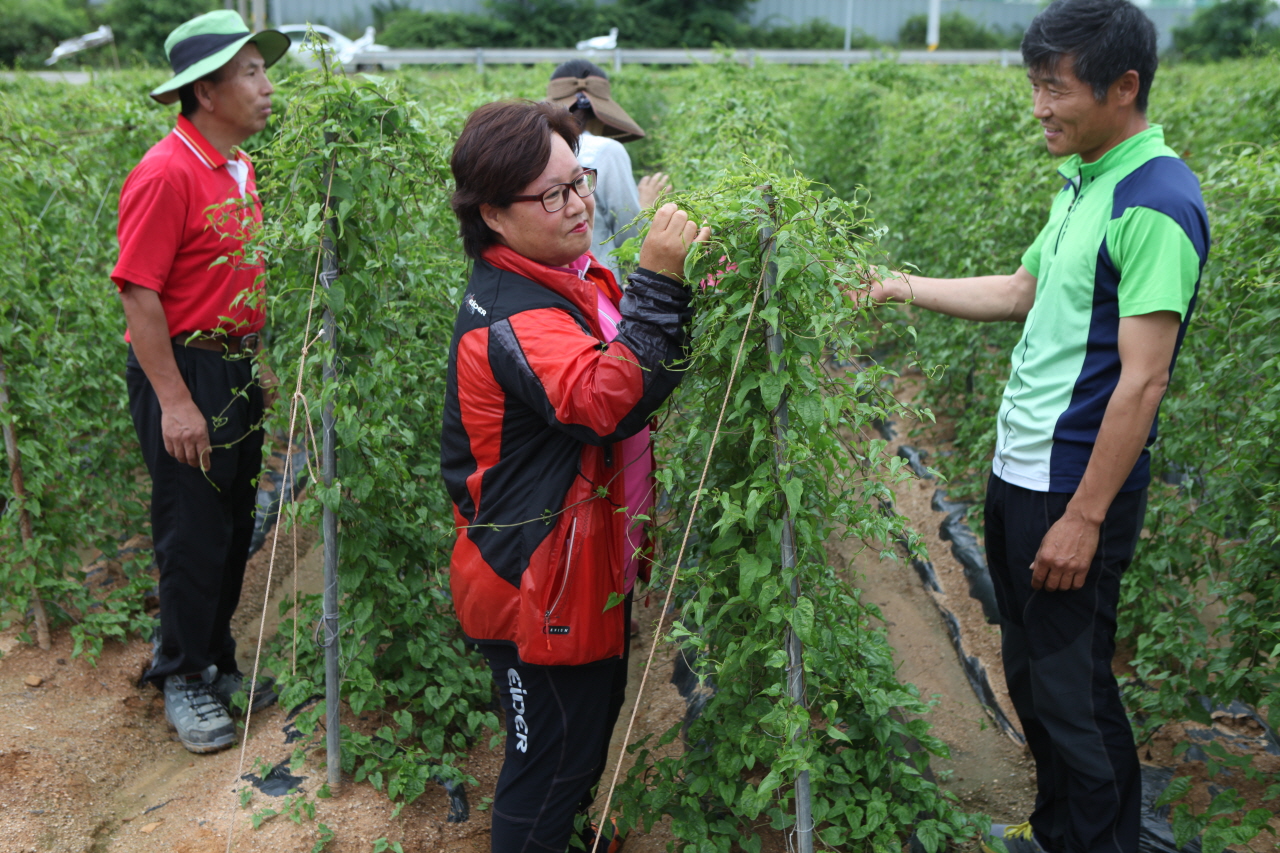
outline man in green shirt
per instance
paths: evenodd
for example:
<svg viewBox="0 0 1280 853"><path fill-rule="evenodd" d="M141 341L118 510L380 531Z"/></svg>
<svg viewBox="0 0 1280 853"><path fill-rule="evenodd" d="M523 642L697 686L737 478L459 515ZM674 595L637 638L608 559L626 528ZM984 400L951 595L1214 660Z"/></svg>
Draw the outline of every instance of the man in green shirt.
<svg viewBox="0 0 1280 853"><path fill-rule="evenodd" d="M986 549L1001 615L1006 682L1038 769L1036 806L1027 824L993 829L1011 850L1057 853L1137 853L1142 787L1134 741L1111 667L1121 576L1131 561L1143 520L1156 418L1191 311L1209 246L1209 228L1198 181L1146 117L1147 98L1157 65L1155 29L1143 13L1126 0L1057 0L1034 19L1021 43L1037 117L1050 153L1067 158L1058 169L1066 183L1053 202L1049 219L1013 274L944 280L904 274L872 286L874 302L904 302L970 320L1025 322L998 415L997 443L985 507Z"/></svg>

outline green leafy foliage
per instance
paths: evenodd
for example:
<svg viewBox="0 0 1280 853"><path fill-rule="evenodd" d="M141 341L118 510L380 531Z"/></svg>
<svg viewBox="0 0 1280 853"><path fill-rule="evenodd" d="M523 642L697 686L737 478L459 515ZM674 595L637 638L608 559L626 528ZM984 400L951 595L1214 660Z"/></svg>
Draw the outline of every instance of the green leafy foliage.
<svg viewBox="0 0 1280 853"><path fill-rule="evenodd" d="M931 849L970 830L970 823L921 775L923 755L908 751L914 739L938 754L946 751L918 717L926 709L913 689L898 683L877 616L827 561L824 543L839 532L881 542L901 531L902 520L880 512L886 483L906 474L882 454L882 441L853 440L899 407L884 387L885 370L871 366L845 374L827 368L827 352L855 355L867 347L866 324L844 293L864 277L866 243L857 236L866 211L823 193L801 178L787 180L747 165L687 199L696 216L713 224L716 242L694 266L691 278L715 277L698 295L693 361L662 434L664 467L658 476L671 498L670 522L659 530L668 574L690 520L692 544L680 565L682 610L674 632L687 658L716 691L684 733L688 748L676 757L657 758L647 743L618 799L625 823L649 825L657 815L670 815L674 834L716 851L760 843L751 827L764 823L783 830L793 824L793 777L801 768L810 771L817 830L826 843L851 849L896 848L912 831L928 825ZM785 640L789 630L804 644L805 705L797 706L787 692ZM795 566L782 564L785 518L794 534ZM764 340L769 324L780 330L781 353L771 353ZM703 463L710 460L699 512L692 507ZM763 276L772 278L772 297L767 303L759 293ZM762 245L761 227L775 228L772 244ZM708 100L706 121L724 106ZM657 741L658 747L677 735L679 726Z"/></svg>
<svg viewBox="0 0 1280 853"><path fill-rule="evenodd" d="M378 32L377 41L391 47L440 48L497 47L515 44L516 29L505 21L494 17L475 14L446 12L430 12L401 7L388 9L375 7L375 26Z"/></svg>
<svg viewBox="0 0 1280 853"><path fill-rule="evenodd" d="M1262 48L1280 46L1280 29L1266 19L1277 8L1273 0L1222 0L1196 10L1188 24L1173 29L1174 51L1179 57L1196 62L1213 62L1242 56Z"/></svg>
<svg viewBox="0 0 1280 853"><path fill-rule="evenodd" d="M223 8L223 4L207 0L109 0L102 15L104 23L111 25L122 60L169 68L164 52L164 43L169 34L180 24L205 12Z"/></svg>
<svg viewBox="0 0 1280 853"><path fill-rule="evenodd" d="M271 360L290 386L300 375L309 405L294 410L311 435L320 434L320 408L333 405L339 446L337 479L332 487L312 485L318 500L301 506L296 523L316 523L321 504L333 508L341 520L340 587L345 597L339 639L344 674L343 699L357 715L375 714L384 721L374 732L344 732L343 768L405 802L416 798L433 777L458 778L456 763L484 729L498 726L489 704L492 682L478 655L464 645L446 593L448 552L453 536L452 511L439 477L440 378L444 375L453 314L467 272L457 249L456 228L448 202L448 153L469 101L479 104L484 95L473 92L446 108L426 111L383 81L307 75L287 97L286 116L262 150L261 194L275 201L261 243L271 269ZM323 650L309 644L300 654L282 701L293 705L323 690ZM316 260L326 193L331 192L341 273L328 289L316 286ZM338 329L336 356L314 344L322 306L330 309ZM318 368L334 357L342 379L336 384L322 385ZM315 618L316 602L293 618L307 622ZM303 717L298 728L309 733L319 712ZM276 670L292 669L293 661L280 661Z"/></svg>
<svg viewBox="0 0 1280 853"><path fill-rule="evenodd" d="M1249 145L1223 149L1203 177L1217 244L1201 285L1201 302L1161 416L1161 466L1180 487L1156 489L1148 515L1149 537L1139 551L1144 588L1132 587L1124 617L1138 648L1138 673L1159 689L1133 692L1129 700L1160 722L1187 711L1174 696L1201 695L1223 704L1235 699L1274 709L1280 706L1280 679L1276 673L1276 651L1280 641L1280 449L1276 411L1280 404L1280 355L1273 329L1280 316L1280 255L1276 249L1280 228L1280 148Z"/></svg>
<svg viewBox="0 0 1280 853"><path fill-rule="evenodd" d="M164 130L161 117L146 112L129 85L61 92L56 110L48 103L57 90L37 81L6 83L0 101L0 149L7 165L0 177L0 253L6 272L0 279L0 350L10 402L2 416L16 437L26 498L19 501L12 488L6 454L0 534L0 614L25 614L31 589L46 602L52 623L72 623L77 652L97 652L104 639L121 638L149 622L142 611L142 594L149 586L145 556L124 561L125 582L100 601L85 584L80 553L95 547L115 556L119 540L142 528L144 488L136 476L141 464L125 402L122 314L107 274L114 264L116 205L123 175ZM19 528L20 510L30 513L33 538L27 543ZM92 127L83 122L89 115L103 117Z"/></svg>

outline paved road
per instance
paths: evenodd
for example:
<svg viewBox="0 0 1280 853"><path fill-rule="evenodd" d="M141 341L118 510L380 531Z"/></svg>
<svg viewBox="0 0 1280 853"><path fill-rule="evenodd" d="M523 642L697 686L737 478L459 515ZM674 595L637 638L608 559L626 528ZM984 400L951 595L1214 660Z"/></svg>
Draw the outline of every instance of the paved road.
<svg viewBox="0 0 1280 853"><path fill-rule="evenodd" d="M91 81L92 75L88 72L75 71L71 72L40 71L32 72L0 72L0 80L8 81L23 78L36 78L51 82L62 82L80 85Z"/></svg>

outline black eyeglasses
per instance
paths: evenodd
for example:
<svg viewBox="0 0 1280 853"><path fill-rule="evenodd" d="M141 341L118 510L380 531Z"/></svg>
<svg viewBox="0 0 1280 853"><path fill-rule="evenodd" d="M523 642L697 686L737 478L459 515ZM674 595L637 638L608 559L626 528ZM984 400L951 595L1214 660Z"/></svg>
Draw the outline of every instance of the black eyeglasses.
<svg viewBox="0 0 1280 853"><path fill-rule="evenodd" d="M512 197L512 202L539 201L547 212L557 212L568 203L570 189L580 197L584 198L591 195L596 187L596 169L587 169L573 181L554 185L543 193L538 195L524 195Z"/></svg>

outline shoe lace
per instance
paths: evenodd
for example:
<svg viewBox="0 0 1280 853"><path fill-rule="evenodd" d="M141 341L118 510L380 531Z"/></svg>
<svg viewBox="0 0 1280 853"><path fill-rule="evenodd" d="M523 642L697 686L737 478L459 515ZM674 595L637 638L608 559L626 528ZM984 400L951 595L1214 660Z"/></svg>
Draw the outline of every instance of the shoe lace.
<svg viewBox="0 0 1280 853"><path fill-rule="evenodd" d="M185 685L184 689L187 695L187 701L192 711L201 722L206 721L222 709L222 703L216 696L211 685L202 681Z"/></svg>
<svg viewBox="0 0 1280 853"><path fill-rule="evenodd" d="M1033 832L1030 820L1017 824L1010 825L1005 829L1004 838L1019 839L1030 841L1033 837Z"/></svg>

